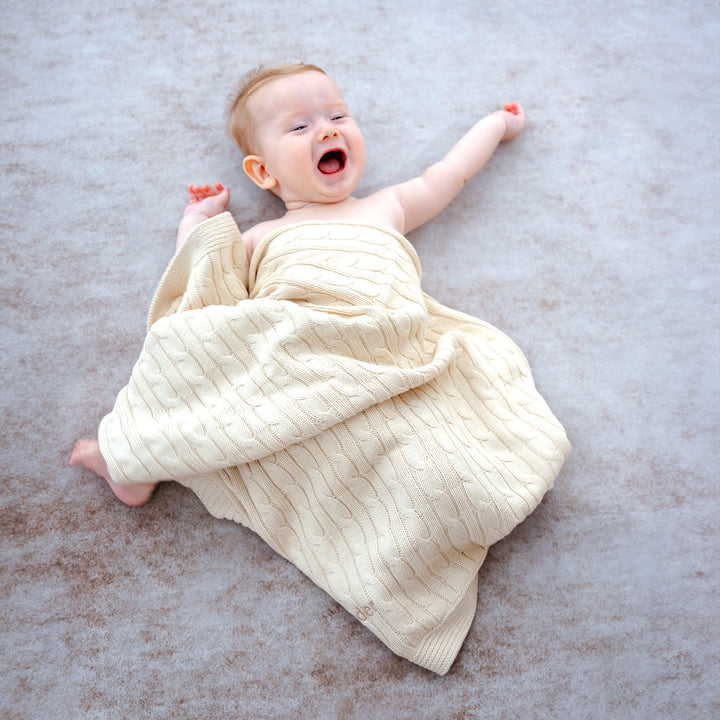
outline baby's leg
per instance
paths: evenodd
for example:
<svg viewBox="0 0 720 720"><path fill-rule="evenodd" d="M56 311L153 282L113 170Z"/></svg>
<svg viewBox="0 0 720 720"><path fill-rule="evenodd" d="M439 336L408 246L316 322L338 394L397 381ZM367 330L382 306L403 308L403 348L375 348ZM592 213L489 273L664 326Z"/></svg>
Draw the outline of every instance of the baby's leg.
<svg viewBox="0 0 720 720"><path fill-rule="evenodd" d="M149 500L157 483L139 483L131 485L121 485L113 481L109 474L107 465L100 451L97 440L87 439L82 439L77 441L69 463L72 466L80 464L105 479L117 498L127 505L132 506L140 506Z"/></svg>

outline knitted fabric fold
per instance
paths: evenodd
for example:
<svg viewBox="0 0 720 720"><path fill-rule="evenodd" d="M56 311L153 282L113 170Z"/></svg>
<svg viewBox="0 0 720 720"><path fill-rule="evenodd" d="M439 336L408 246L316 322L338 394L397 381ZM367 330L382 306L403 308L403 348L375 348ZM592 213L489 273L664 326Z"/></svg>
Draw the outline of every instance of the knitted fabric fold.
<svg viewBox="0 0 720 720"><path fill-rule="evenodd" d="M258 245L248 268L240 233L227 212L196 227L167 269L151 305L148 336L129 383L100 427L100 445L112 477L120 484L174 479L191 488L212 514L248 526L353 614L396 653L439 674L447 672L462 644L475 613L478 570L490 545L505 536L535 508L555 478L570 448L563 429L537 392L525 357L508 337L490 325L439 304L421 291L419 259L406 239L390 229L352 222L311 222L287 226L269 235Z"/></svg>

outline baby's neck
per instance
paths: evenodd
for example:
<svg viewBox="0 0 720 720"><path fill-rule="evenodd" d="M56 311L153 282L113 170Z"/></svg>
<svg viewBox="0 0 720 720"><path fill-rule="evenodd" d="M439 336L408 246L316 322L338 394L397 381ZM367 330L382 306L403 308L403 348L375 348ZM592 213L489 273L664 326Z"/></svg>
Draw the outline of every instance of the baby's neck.
<svg viewBox="0 0 720 720"><path fill-rule="evenodd" d="M294 222L309 219L330 219L343 214L347 211L348 206L356 203L356 198L349 197L341 201L334 203L314 203L292 202L286 204L286 212L283 218L289 222Z"/></svg>

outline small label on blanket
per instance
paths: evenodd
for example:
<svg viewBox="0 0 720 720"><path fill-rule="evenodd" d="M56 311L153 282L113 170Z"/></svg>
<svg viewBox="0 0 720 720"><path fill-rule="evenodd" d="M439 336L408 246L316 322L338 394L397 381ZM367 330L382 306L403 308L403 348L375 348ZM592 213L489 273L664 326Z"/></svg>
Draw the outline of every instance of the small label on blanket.
<svg viewBox="0 0 720 720"><path fill-rule="evenodd" d="M355 615L361 622L365 622L370 617L375 614L377 610L374 605L374 601L370 601L370 603L361 609L356 606L356 610Z"/></svg>

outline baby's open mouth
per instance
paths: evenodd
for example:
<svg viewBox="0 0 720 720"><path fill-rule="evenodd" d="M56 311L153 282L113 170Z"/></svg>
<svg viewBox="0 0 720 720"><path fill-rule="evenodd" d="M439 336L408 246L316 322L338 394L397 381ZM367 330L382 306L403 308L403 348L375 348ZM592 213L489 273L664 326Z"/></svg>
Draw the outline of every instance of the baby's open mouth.
<svg viewBox="0 0 720 720"><path fill-rule="evenodd" d="M329 151L322 156L318 164L318 168L322 174L332 174L340 171L345 168L346 156L342 150L337 149Z"/></svg>

